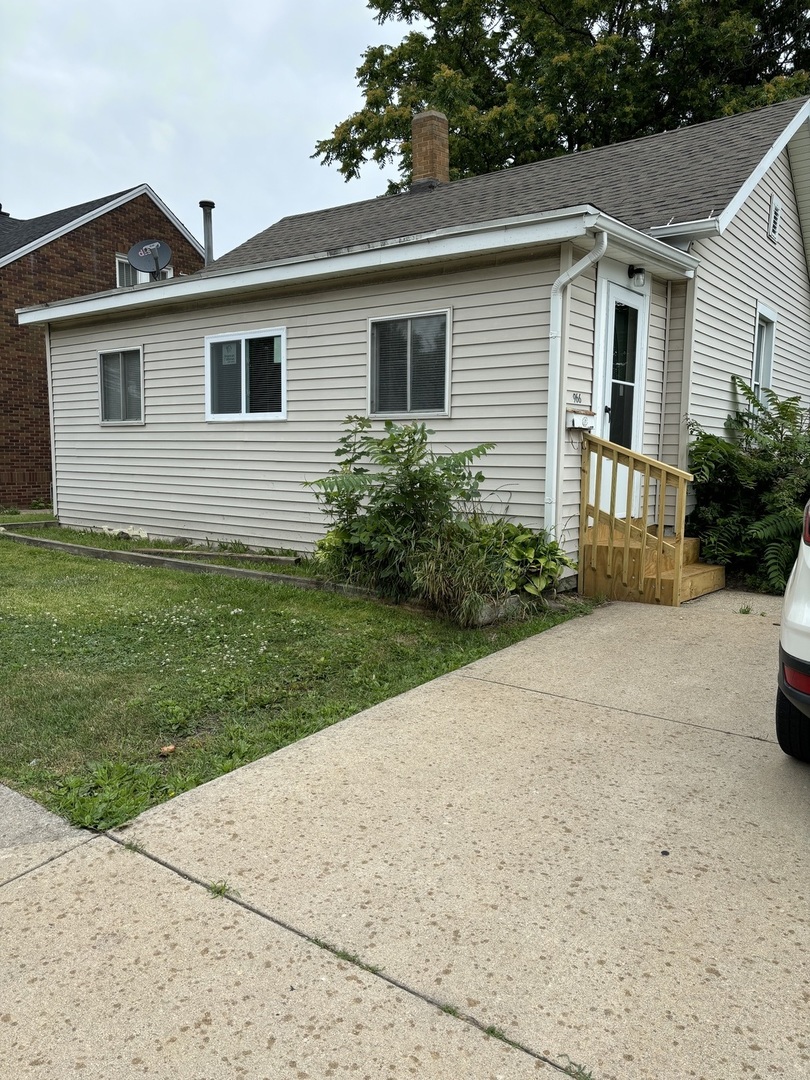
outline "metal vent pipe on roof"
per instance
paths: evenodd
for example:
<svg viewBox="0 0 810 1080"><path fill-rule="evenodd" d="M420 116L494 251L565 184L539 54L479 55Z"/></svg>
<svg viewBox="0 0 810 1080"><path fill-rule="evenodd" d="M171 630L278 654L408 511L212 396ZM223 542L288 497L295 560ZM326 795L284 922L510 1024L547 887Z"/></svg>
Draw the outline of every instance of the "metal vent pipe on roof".
<svg viewBox="0 0 810 1080"><path fill-rule="evenodd" d="M203 212L204 242L204 254L205 266L209 265L214 261L213 252L212 219L212 211L216 204L210 200L200 200L199 205Z"/></svg>

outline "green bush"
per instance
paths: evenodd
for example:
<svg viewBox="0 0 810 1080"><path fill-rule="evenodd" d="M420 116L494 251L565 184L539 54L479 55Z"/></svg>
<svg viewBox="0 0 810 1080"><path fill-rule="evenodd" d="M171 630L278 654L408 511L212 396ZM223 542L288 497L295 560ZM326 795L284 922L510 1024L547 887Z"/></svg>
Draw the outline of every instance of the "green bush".
<svg viewBox="0 0 810 1080"><path fill-rule="evenodd" d="M315 490L334 526L315 552L324 569L338 577L364 584L395 601L414 595L413 554L425 537L437 534L443 524L454 517L457 504L478 500L482 473L472 473L471 464L493 446L488 442L461 452L436 455L428 445L428 436L433 434L422 422L403 426L386 420L384 436L372 435L370 419L350 415L344 422L348 432L340 439L336 456L343 459L339 468L323 478L308 482ZM364 458L372 468L360 464Z"/></svg>
<svg viewBox="0 0 810 1080"><path fill-rule="evenodd" d="M810 417L799 396L781 400L770 390L764 388L761 402L745 382L734 376L733 383L746 406L729 417L726 423L729 439L707 433L693 421L688 425L694 440L690 448L690 467L693 473L696 506L689 519L689 530L700 539L704 558L727 566L751 587L777 594L783 592L796 555L802 527L803 509L810 495Z"/></svg>
<svg viewBox="0 0 810 1080"><path fill-rule="evenodd" d="M420 599L463 626L474 625L483 604L501 604L511 593L520 592L536 598L558 581L564 569L575 565L547 535L485 514L480 503L480 485L485 477L471 467L493 444L485 443L457 453L435 454L428 444L429 429L422 423L401 426L387 420L384 436L371 435L369 419L349 416L336 453L342 465L323 478L310 482L333 526L317 546L315 558L320 570L333 579L362 584L393 600Z"/></svg>

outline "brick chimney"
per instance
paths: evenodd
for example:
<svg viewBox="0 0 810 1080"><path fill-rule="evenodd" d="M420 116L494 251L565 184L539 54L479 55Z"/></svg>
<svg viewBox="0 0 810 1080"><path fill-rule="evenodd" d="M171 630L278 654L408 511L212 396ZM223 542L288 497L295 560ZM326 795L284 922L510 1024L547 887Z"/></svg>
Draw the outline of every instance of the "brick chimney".
<svg viewBox="0 0 810 1080"><path fill-rule="evenodd" d="M414 115L412 122L412 150L413 174L411 190L431 190L439 184L449 183L449 146L448 121L444 113L430 110Z"/></svg>

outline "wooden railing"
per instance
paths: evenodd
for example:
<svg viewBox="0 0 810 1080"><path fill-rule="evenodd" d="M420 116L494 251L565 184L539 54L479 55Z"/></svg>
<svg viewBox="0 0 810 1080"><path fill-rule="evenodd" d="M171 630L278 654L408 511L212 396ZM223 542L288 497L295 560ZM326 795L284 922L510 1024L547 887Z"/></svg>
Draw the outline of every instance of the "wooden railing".
<svg viewBox="0 0 810 1080"><path fill-rule="evenodd" d="M652 592L651 601L662 602L662 573L673 570L672 603L677 606L680 600L687 485L692 479L691 474L598 437L587 434L583 440L580 533L579 590L585 594L587 580L592 594L598 591L617 598L637 590L640 600L645 589ZM608 588L601 588L597 581L604 577Z"/></svg>

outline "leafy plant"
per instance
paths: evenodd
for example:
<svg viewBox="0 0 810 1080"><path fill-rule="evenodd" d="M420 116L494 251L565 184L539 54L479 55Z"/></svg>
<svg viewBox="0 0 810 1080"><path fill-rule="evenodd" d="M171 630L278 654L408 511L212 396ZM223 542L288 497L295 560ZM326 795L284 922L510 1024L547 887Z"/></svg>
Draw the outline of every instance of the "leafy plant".
<svg viewBox="0 0 810 1080"><path fill-rule="evenodd" d="M729 439L705 431L693 421L688 425L694 440L690 448L690 466L694 475L695 509L690 516L690 527L700 539L705 558L729 567L753 587L781 594L795 558L802 526L804 505L810 496L810 416L798 396L780 400L771 389L763 389L760 401L746 382L735 376L731 382L743 400L743 407L729 417L725 424Z"/></svg>
<svg viewBox="0 0 810 1080"><path fill-rule="evenodd" d="M402 426L386 420L382 437L371 434L371 420L351 415L344 422L348 432L340 438L336 456L343 459L340 468L306 485L314 488L334 526L315 551L323 567L335 576L364 583L392 600L406 599L414 594L413 555L426 536L437 534L443 525L455 518L458 504L478 499L483 474L471 470L472 463L494 445L488 442L463 451L437 455L427 441L432 432L421 422ZM360 463L365 459L370 467Z"/></svg>
<svg viewBox="0 0 810 1080"><path fill-rule="evenodd" d="M156 766L130 764L122 762L110 761L90 764L84 772L64 777L52 788L50 806L76 825L100 831L119 825L135 816L150 806L175 794L169 781Z"/></svg>
<svg viewBox="0 0 810 1080"><path fill-rule="evenodd" d="M490 442L456 453L436 454L427 441L432 432L422 423L400 426L388 420L383 436L371 434L371 420L348 416L336 453L342 464L323 478L310 482L334 525L317 546L315 559L322 572L333 578L363 584L394 600L418 598L465 627L477 624L483 606L501 604L511 593L520 592L536 598L557 581L565 569L575 565L548 535L499 518L489 519L481 508L480 489L484 474L473 470L473 462L493 446Z"/></svg>

